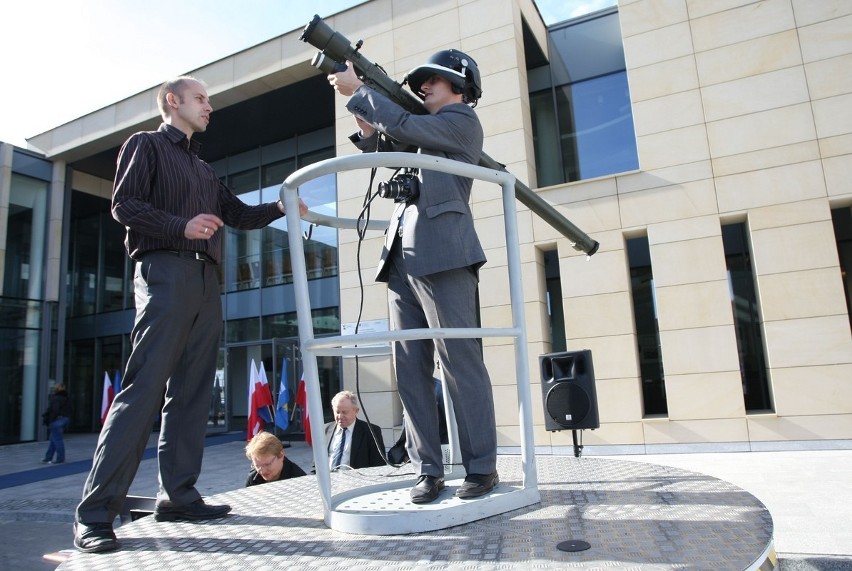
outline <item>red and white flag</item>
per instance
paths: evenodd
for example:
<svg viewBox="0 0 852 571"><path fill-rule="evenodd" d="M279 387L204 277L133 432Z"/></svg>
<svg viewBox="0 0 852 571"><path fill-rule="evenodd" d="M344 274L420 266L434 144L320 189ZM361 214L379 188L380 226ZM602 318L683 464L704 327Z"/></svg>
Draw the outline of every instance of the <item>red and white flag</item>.
<svg viewBox="0 0 852 571"><path fill-rule="evenodd" d="M102 397L101 414L101 423L104 424L106 420L108 412L115 396L115 392L113 384L107 372L105 372L104 377L103 393Z"/></svg>
<svg viewBox="0 0 852 571"><path fill-rule="evenodd" d="M247 440L249 441L258 433L264 429L266 422L272 422L272 416L270 410L273 405L273 401L262 363L260 370L256 367L253 358L251 364L249 387L249 396L248 401L249 405L247 429Z"/></svg>
<svg viewBox="0 0 852 571"><path fill-rule="evenodd" d="M310 426L307 403L306 384L303 376L301 377L296 394L294 405L294 412L297 407L300 407L302 412L302 425L305 436L305 441L308 445L312 445Z"/></svg>

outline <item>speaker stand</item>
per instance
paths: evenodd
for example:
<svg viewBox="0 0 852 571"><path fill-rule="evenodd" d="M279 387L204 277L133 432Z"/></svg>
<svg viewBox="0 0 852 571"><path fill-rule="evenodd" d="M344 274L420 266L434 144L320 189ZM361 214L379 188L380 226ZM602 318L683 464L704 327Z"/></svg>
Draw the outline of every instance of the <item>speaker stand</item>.
<svg viewBox="0 0 852 571"><path fill-rule="evenodd" d="M583 540L575 539L562 541L557 544L557 549L564 552L578 552L590 549L591 545ZM578 443L578 430L572 428L572 435L574 447L574 456L578 458L580 457L583 446Z"/></svg>
<svg viewBox="0 0 852 571"><path fill-rule="evenodd" d="M582 452L583 446L582 444L578 442L578 432L575 428L572 432L572 436L574 452L574 457L579 458Z"/></svg>

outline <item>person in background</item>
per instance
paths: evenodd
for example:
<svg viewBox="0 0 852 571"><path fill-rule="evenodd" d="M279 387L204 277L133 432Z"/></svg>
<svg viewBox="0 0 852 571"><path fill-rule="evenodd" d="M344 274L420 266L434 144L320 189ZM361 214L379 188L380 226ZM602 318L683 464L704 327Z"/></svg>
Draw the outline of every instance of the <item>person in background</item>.
<svg viewBox="0 0 852 571"><path fill-rule="evenodd" d="M65 461L65 449L63 435L70 422L71 412L71 403L64 384L58 383L50 397L47 409L44 415L44 420L49 432L49 446L41 463L60 464Z"/></svg>
<svg viewBox="0 0 852 571"><path fill-rule="evenodd" d="M245 485L246 487L307 475L300 467L285 456L282 442L275 436L268 432L260 432L254 436L247 446L245 451L246 457L252 462L252 467L248 475Z"/></svg>
<svg viewBox="0 0 852 571"><path fill-rule="evenodd" d="M347 466L354 469L386 465L385 448L380 427L357 418L360 408L358 397L350 391L341 391L334 396L331 403L335 421L325 425L326 440L329 446L328 450L329 468L333 470L341 466Z"/></svg>
<svg viewBox="0 0 852 571"><path fill-rule="evenodd" d="M125 250L135 263L134 276L136 315L131 335L132 348L123 377L122 389L115 397L100 434L93 460L74 519L74 546L82 552L105 552L119 547L112 527L134 478L157 416L161 415L158 449L159 483L154 515L156 521L205 520L225 517L231 506L207 504L196 487L201 468L211 395L222 331L222 308L217 267L221 262L225 225L244 230L263 228L286 214L281 200L252 206L241 201L219 178L213 168L199 157L200 143L193 135L206 131L213 111L205 85L194 77L182 76L166 81L158 91L157 102L163 122L157 130L132 134L118 154L112 204L112 216L126 228ZM303 214L308 210L302 202L299 207Z"/></svg>

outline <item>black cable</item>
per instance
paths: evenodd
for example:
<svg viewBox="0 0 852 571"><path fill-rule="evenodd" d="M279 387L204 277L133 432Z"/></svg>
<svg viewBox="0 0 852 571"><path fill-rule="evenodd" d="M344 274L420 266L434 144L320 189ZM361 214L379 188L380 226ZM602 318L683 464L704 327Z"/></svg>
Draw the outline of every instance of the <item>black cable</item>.
<svg viewBox="0 0 852 571"><path fill-rule="evenodd" d="M370 220L370 209L372 203L378 195L378 190L372 192L373 185L378 168L372 168L366 194L363 201L361 210L356 220L356 231L358 238L356 249L356 261L359 289L359 309L354 332L357 336L360 327L364 306L364 287L360 261L361 257L361 248ZM360 393L360 373L359 356L355 354L355 392L358 399L374 443L386 465L398 468L403 464L394 464L390 462L385 451L378 441L372 429L372 424ZM377 153L381 137L380 133L377 144Z"/></svg>

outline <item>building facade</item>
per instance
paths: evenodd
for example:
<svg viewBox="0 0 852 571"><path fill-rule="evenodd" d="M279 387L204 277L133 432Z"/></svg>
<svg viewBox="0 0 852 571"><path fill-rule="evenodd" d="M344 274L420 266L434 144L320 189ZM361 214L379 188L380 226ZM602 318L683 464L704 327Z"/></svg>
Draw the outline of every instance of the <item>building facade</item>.
<svg viewBox="0 0 852 571"><path fill-rule="evenodd" d="M485 151L595 240L601 249L589 258L528 209L521 207L517 219L521 241L535 444L544 451L571 447L572 432L546 430L538 356L559 351L592 350L600 428L583 432L585 447L607 453L690 449L751 450L848 445L852 440L852 336L850 332L852 237L852 7L842 1L772 0L711 3L694 0L622 0L613 8L546 28L532 0L440 0L430 3L373 0L325 19L396 79L438 50L457 46L478 61L485 94L476 109L485 129ZM2 439L12 441L38 438L37 414L51 382L63 378L75 396L75 429L97 431L103 375L114 376L126 357L132 316L131 266L122 247L123 231L108 215L115 155L128 134L159 124L153 88L30 139L30 151L2 145L0 200L3 319L2 395L13 415L4 415ZM355 122L310 62L316 50L300 40L301 28L193 71L206 82L215 110L201 154L246 202L270 200L287 174L314 161L357 152L348 139ZM261 231L228 233L221 282L225 321L216 396L211 402L211 430L237 429L244 423L249 362L262 362L275 388L284 368L291 392L300 371L284 224ZM380 233L358 235L313 227L305 244L316 335L363 326L387 328L386 286L371 281L383 238ZM328 360L321 364L324 403L333 390L358 386L366 412L391 442L403 416L388 355ZM501 201L490 185L476 182L471 203L488 261L481 273L480 316L485 327L511 326ZM509 341L486 339L482 346L494 386L500 447L509 452L520 445L514 351ZM370 173L348 172L323 178L299 193L312 209L349 218L359 216ZM389 217L392 204L376 200L371 217Z"/></svg>

